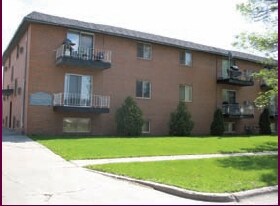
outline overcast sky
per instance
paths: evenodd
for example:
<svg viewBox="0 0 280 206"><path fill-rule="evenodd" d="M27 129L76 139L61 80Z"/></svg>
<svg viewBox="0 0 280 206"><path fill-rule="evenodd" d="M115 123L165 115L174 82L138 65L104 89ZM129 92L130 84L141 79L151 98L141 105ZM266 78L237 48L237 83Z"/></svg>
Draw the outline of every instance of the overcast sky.
<svg viewBox="0 0 280 206"><path fill-rule="evenodd" d="M231 46L234 41L234 36L241 32L261 30L261 27L246 21L244 17L236 10L236 4L245 0L138 0L140 1L132 0L2 0L2 53L3 53L23 18L25 16L33 11L36 11L53 15L75 19L88 22L115 26L170 37L225 49L240 50Z"/></svg>

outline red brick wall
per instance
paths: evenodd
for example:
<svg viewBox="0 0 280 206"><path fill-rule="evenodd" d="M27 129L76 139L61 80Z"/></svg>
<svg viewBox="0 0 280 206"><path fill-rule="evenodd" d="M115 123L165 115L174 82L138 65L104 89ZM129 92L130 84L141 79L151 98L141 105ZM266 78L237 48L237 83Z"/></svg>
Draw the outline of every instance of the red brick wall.
<svg viewBox="0 0 280 206"><path fill-rule="evenodd" d="M112 51L112 68L104 70L97 70L84 68L63 66L56 66L55 61L55 51L62 43L67 34L67 29L62 27L33 24L31 25L30 54L28 72L27 106L28 110L27 121L27 133L32 134L40 133L47 134L58 134L62 133L62 121L63 117L87 117L91 118L92 129L91 134L100 135L112 135L116 133L115 116L115 112L121 105L127 96L132 96L143 111L145 119L151 120L151 135L167 135L170 115L176 108L179 101L179 84L191 85L193 88L193 101L186 104L195 124L192 134L209 134L214 111L221 101L222 89L225 88L237 90L237 101L241 102L247 100L253 101L259 90L259 85L256 81L254 86L250 87L229 86L216 83L217 70L221 65L222 56L196 51L192 51L192 66L190 67L179 64L179 55L180 49L174 47L152 44L152 60L145 60L137 58L137 41L129 39L100 34L95 34L95 48L103 49ZM91 75L93 78L93 94L108 95L111 97L111 106L109 114L78 113L54 112L52 106L33 106L29 104L30 95L36 92L45 92L50 94L64 92L64 79L66 73L81 74ZM151 100L135 98L136 80L151 80L152 90ZM257 124L259 115L256 111L255 119L237 120L238 132L243 132L244 124ZM251 69L258 70L260 67L256 64L245 61L237 60L237 65L242 69ZM8 71L5 75L9 76Z"/></svg>

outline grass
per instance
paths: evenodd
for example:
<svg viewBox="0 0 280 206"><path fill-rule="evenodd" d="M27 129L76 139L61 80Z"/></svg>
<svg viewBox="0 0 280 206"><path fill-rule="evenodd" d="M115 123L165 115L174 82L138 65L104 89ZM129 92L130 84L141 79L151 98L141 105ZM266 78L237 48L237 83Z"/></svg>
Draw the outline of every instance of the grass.
<svg viewBox="0 0 280 206"><path fill-rule="evenodd" d="M277 185L278 164L277 157L279 156L247 156L243 157L217 158L210 159L190 160L181 160L165 161L149 162L123 163L99 165L87 166L91 169L132 177L138 179L147 180L196 191L205 192L223 193L224 192L234 192L267 186Z"/></svg>
<svg viewBox="0 0 280 206"><path fill-rule="evenodd" d="M189 154L204 154L223 153L246 152L274 151L278 149L278 140L277 136L262 136L240 137L178 137L157 137L125 138L121 137L107 138L85 137L50 137L32 136L31 138L46 146L47 147L57 154L68 160L88 159L105 158L131 157L148 156L176 155Z"/></svg>

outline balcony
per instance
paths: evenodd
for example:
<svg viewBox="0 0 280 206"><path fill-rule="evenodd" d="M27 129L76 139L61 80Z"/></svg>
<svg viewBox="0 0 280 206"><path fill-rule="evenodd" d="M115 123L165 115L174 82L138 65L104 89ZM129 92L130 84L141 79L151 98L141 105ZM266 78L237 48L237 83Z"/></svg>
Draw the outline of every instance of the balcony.
<svg viewBox="0 0 280 206"><path fill-rule="evenodd" d="M111 67L111 51L107 51L98 49L80 48L79 46L77 50L69 49L66 45L62 45L57 49L56 54L56 64L59 65L63 65L74 66L90 68L95 69L107 69Z"/></svg>
<svg viewBox="0 0 280 206"><path fill-rule="evenodd" d="M251 74L247 71L243 71L239 70L237 66L231 66L229 70L228 68L226 71L222 69L223 70L218 71L217 78L217 83L220 84L225 84L239 86L253 86L254 84L253 78L252 78Z"/></svg>
<svg viewBox="0 0 280 206"><path fill-rule="evenodd" d="M69 93L56 93L55 95L54 93L53 103L53 107L54 111L79 112L104 113L109 113L110 105L110 96L92 95L77 94Z"/></svg>
<svg viewBox="0 0 280 206"><path fill-rule="evenodd" d="M237 102L236 104L223 104L222 107L222 112L224 117L227 118L254 118L254 109L253 105L244 105L240 106Z"/></svg>

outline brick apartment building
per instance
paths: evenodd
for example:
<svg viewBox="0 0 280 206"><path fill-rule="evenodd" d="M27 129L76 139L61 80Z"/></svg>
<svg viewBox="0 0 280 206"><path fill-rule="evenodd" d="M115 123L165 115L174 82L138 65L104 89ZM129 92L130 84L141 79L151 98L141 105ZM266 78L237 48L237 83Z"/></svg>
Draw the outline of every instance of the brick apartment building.
<svg viewBox="0 0 280 206"><path fill-rule="evenodd" d="M222 108L227 133L245 133L245 127L257 132L260 111L254 107L253 102L261 88L261 84L251 78L251 74L261 69L264 58L248 54L211 47L194 43L136 31L120 28L90 23L33 12L24 18L3 55L3 86L2 90L3 104L3 126L28 134L47 134L51 135L60 134L81 133L95 135L116 135L115 114L116 110L121 106L127 96L132 96L143 111L145 122L142 133L153 135L167 135L169 130L170 113L175 110L179 101L185 101L195 124L192 134L209 134L214 112L217 108ZM271 113L272 127L275 132L277 126L277 105L272 100Z"/></svg>

